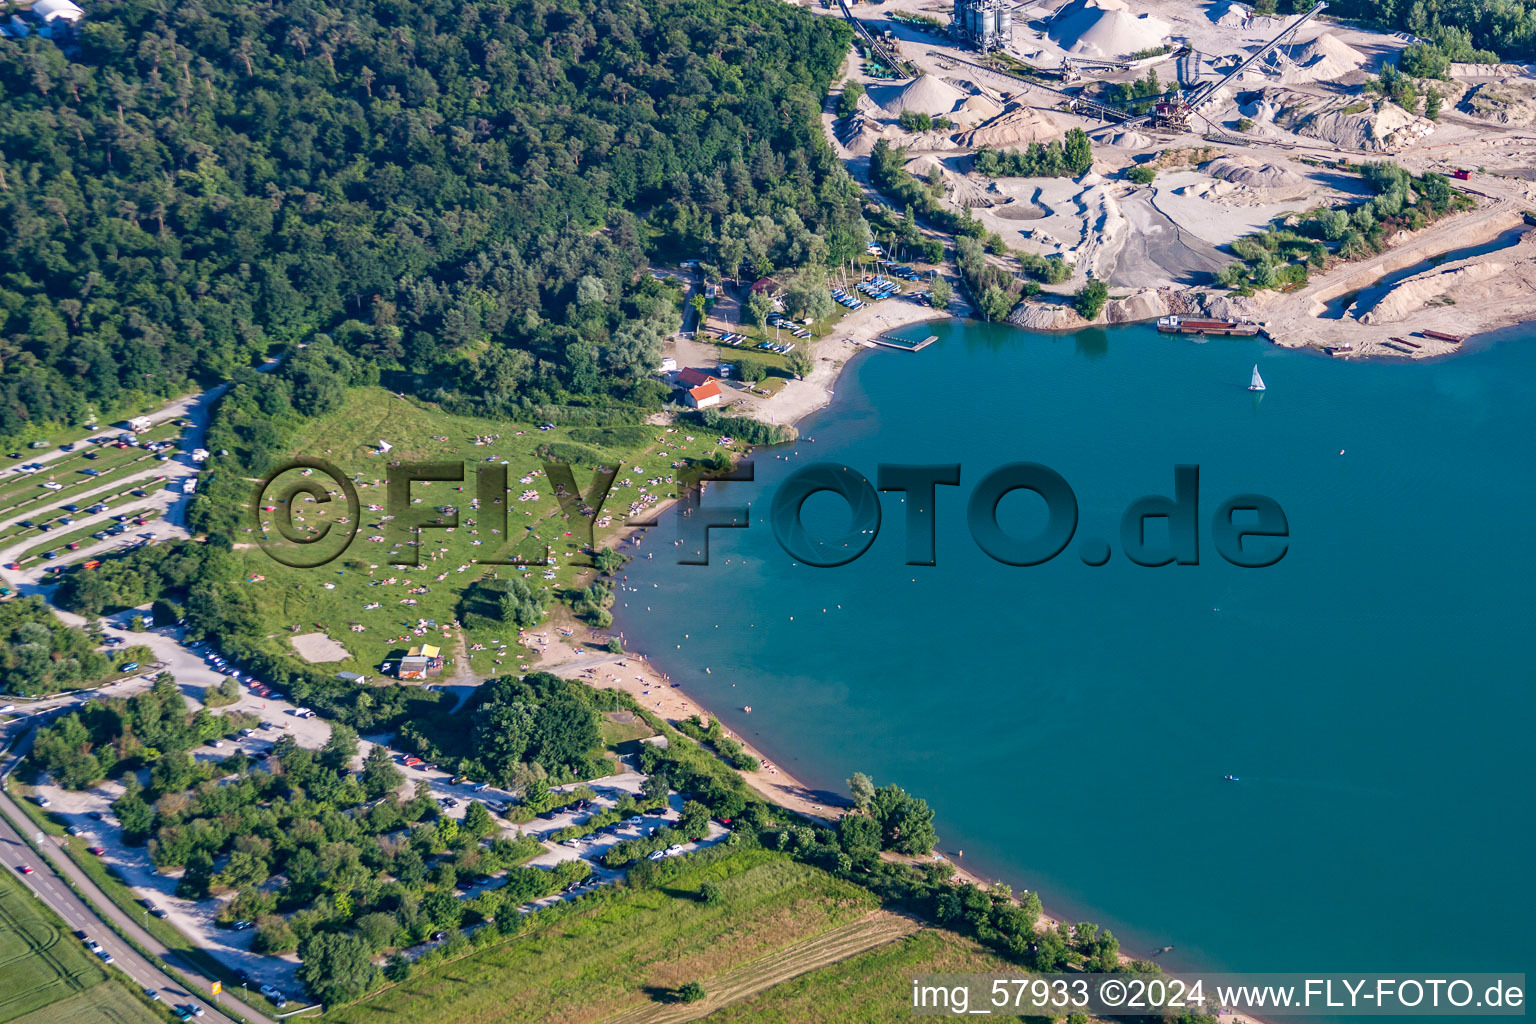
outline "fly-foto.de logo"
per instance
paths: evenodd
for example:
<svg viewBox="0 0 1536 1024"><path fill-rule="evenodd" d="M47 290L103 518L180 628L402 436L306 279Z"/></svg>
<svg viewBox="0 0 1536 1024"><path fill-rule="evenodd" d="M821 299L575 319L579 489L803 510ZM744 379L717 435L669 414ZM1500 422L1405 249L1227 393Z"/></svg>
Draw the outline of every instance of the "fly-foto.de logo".
<svg viewBox="0 0 1536 1024"><path fill-rule="evenodd" d="M847 465L824 462L802 467L776 486L770 503L769 524L778 543L789 556L806 565L830 568L852 564L868 551L882 529L881 493L901 494L905 512L905 564L935 565L941 489L961 486L961 465L879 463L875 482ZM1224 498L1203 518L1198 464L1174 466L1172 495L1145 495L1128 503L1119 521L1119 549L1130 562L1147 567L1200 565L1202 523L1209 523L1209 539L1219 556L1236 567L1259 568L1276 565L1289 550L1290 523L1277 500L1248 492ZM1023 567L1045 564L1064 552L1078 535L1079 507L1074 491L1062 475L1037 462L1014 462L987 471L972 488L965 507L965 523L977 548L1001 564ZM263 549L276 561L294 568L316 568L344 554L357 535L362 507L355 486L336 466L320 458L303 457L291 460L258 484L249 507ZM461 524L457 507L419 507L411 488L419 482L465 482L463 462L399 463L388 468L384 512L379 527L394 539L395 564L419 566L423 531L457 529ZM676 474L680 501L673 506L682 542L679 564L708 565L710 530L750 528L750 509L747 505L715 506L702 501L709 482L754 482L754 465L747 463L727 473L689 465ZM595 529L620 467L597 467L583 492L570 465L546 462L543 466L564 516L588 548L595 548ZM489 536L508 538L507 467L487 464L475 469L474 523ZM1044 502L1048 519L1038 531L1025 536L1005 529L998 516L1003 499L1017 492L1029 492ZM831 536L808 528L803 514L806 501L822 492L839 496L848 507L849 528ZM347 514L301 529L294 521L295 500L303 494L319 505L344 500ZM1102 567L1114 556L1109 540L1088 536L1078 541L1076 551L1083 564ZM493 565L541 565L547 560L487 555L473 561ZM279 537L269 535L263 515L270 515ZM655 520L630 520L628 526L656 526ZM294 469L306 475L276 483Z"/></svg>

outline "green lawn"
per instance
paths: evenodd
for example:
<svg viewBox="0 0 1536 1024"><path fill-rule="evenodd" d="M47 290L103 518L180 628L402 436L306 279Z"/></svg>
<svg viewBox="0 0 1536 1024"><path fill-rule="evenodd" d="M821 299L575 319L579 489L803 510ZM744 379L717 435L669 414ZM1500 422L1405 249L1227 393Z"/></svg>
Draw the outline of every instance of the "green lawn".
<svg viewBox="0 0 1536 1024"><path fill-rule="evenodd" d="M606 712L599 724L600 732L604 746L608 748L615 748L624 743L649 737L656 734L656 730L645 720L626 712ZM616 717L630 715L632 721L615 721Z"/></svg>
<svg viewBox="0 0 1536 1024"><path fill-rule="evenodd" d="M0 1022L23 1021L32 1024L48 1022L137 1024L159 1020L120 980L109 976L110 969L97 961L67 929L14 878L8 864L0 882L0 979Z"/></svg>
<svg viewBox="0 0 1536 1024"><path fill-rule="evenodd" d="M666 1001L674 988L697 979L707 988L711 977L869 914L876 904L868 892L774 852L753 848L700 864L680 863L676 875L655 888L615 890L560 910L546 912L518 935L457 960L432 967L360 1003L328 1011L327 1018L363 1024L384 1020L409 1020L416 1024L480 1024L491 1021L579 1023L597 1021L623 1010ZM722 884L725 899L712 907L697 898L700 885L710 879Z"/></svg>
<svg viewBox="0 0 1536 1024"><path fill-rule="evenodd" d="M291 655L286 636L321 629L348 649L350 658L327 666L378 676L380 663L421 642L440 644L454 658L456 635L450 628L462 590L478 580L522 574L552 600L589 582L593 574L581 525L562 514L535 450L544 445L579 445L585 456L571 461L579 489L589 488L595 461L619 465L619 475L596 523L599 547L632 515L648 519L657 504L675 495L678 465L719 451L716 434L690 427L562 427L548 431L427 410L375 387L354 389L337 412L308 425L291 452L324 458L355 480L362 509L361 525L344 554L322 568L292 569L278 563L256 544L258 528L281 544L274 513L263 510L261 527L247 524L237 538L246 569L244 576L262 616L265 631ZM456 506L461 524L456 528L423 530L420 568L396 568L394 564L413 550L382 520L389 460L447 462L465 466L464 481L414 483L410 512L435 517L439 506ZM477 491L477 467L507 462L507 533L493 533L489 511L470 508ZM482 675L516 669L516 652L496 653L499 642L516 643L518 629L512 625L467 636L467 643L482 643L489 649L470 655L471 666ZM303 494L295 499L295 525L304 530L347 517L338 485L327 483L333 501L319 505ZM549 553L555 564L522 569L476 562L514 556L541 562ZM301 473L290 470L267 490L267 504L277 508L272 496ZM475 436L499 432L501 437L488 445L474 445ZM387 457L372 453L381 439L395 446Z"/></svg>

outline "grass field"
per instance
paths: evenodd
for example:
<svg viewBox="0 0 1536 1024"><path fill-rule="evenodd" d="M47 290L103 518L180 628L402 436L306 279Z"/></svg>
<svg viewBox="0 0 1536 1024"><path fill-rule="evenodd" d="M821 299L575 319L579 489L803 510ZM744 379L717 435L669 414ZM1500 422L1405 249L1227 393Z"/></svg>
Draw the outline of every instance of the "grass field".
<svg viewBox="0 0 1536 1024"><path fill-rule="evenodd" d="M883 945L813 970L721 1007L715 1000L731 995L727 992L715 993L706 982L705 1011L711 1024L881 1024L911 1016L911 978L920 973L1023 974L1022 970L966 937L932 929L924 929ZM987 1019L1041 1019L993 1016Z"/></svg>
<svg viewBox="0 0 1536 1024"><path fill-rule="evenodd" d="M413 1020L414 1024L478 1024L489 1021L584 1023L648 1006L669 1004L673 990L690 981L700 981L708 991L712 980L794 945L881 913L870 893L774 852L754 848L696 864L680 864L679 874L656 888L622 889L547 914L505 942L434 967L359 1004L329 1011L326 1017L361 1024L387 1019ZM701 884L712 879L724 888L724 901L712 907L697 898Z"/></svg>
<svg viewBox="0 0 1536 1024"><path fill-rule="evenodd" d="M456 658L455 610L462 590L478 580L523 575L551 599L589 582L592 572L583 525L562 513L535 449L545 446L577 446L575 459L557 447L554 461L572 464L578 488L588 489L594 464L618 465L619 474L596 522L599 546L632 515L647 519L656 505L676 494L675 476L681 466L721 450L716 434L656 426L528 428L508 424L493 442L476 445L475 438L498 430L492 422L425 410L378 387L355 389L337 412L310 423L291 451L328 460L355 482L362 512L356 535L341 556L321 568L295 569L281 565L254 543L257 529L281 545L276 519L283 488L302 471L287 472L267 489L261 526L247 525L236 539L247 569L245 577L271 636L321 629L348 649L352 658L327 666L375 675L381 663L422 642L445 645L445 655ZM395 563L413 552L403 520L384 521L389 461L462 463L465 480L414 483L408 514L437 518L446 506L458 509L458 528L425 530L421 536L421 567L397 568ZM351 530L339 484L325 483L333 501L318 504L305 494L294 498L294 526L305 531L330 523L339 537ZM507 472L507 533L493 532L492 509L476 509L477 468L503 464ZM516 644L518 627L510 625L466 637L488 648L469 657L472 668L485 675L499 671L497 658L513 669L518 651L496 652L501 643ZM516 556L539 563L533 566L483 565L477 562ZM374 453L381 439L394 446L387 456Z"/></svg>
<svg viewBox="0 0 1536 1024"><path fill-rule="evenodd" d="M648 722L628 712L606 712L599 724L600 734L605 747L614 748L624 743L654 735L656 731ZM627 717L628 721L618 720Z"/></svg>
<svg viewBox="0 0 1536 1024"><path fill-rule="evenodd" d="M109 969L96 960L7 870L0 880L0 1010L0 1022L24 1021L28 1024L97 1024L139 1024L160 1019L119 981L108 976Z"/></svg>

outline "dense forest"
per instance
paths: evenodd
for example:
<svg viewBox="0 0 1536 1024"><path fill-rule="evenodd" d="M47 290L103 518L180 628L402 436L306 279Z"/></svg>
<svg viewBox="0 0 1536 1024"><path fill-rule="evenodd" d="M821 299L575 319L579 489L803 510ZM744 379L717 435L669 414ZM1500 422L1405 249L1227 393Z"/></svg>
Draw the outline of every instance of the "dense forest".
<svg viewBox="0 0 1536 1024"><path fill-rule="evenodd" d="M857 255L867 236L854 187L821 137L816 112L851 39L844 24L767 0L629 0L595 7L566 0L275 3L127 1L93 9L74 48L33 37L0 45L0 436L10 436L211 383L324 329L350 352L418 377L420 390L471 395L497 412L517 402L633 396L663 333L674 328L680 298L642 272L651 253L698 255L732 276Z"/></svg>
<svg viewBox="0 0 1536 1024"><path fill-rule="evenodd" d="M1406 31L1432 42L1454 61L1488 61L1496 55L1502 59L1526 61L1536 58L1536 3L1531 0L1331 0L1327 16L1368 24L1394 31ZM1313 0L1257 0L1251 5L1255 13L1299 14L1313 6Z"/></svg>
<svg viewBox="0 0 1536 1024"><path fill-rule="evenodd" d="M66 688L91 685L104 680L113 672L112 658L96 649L98 644L90 634L67 626L51 614L44 600L36 595L0 603L0 693L35 696Z"/></svg>

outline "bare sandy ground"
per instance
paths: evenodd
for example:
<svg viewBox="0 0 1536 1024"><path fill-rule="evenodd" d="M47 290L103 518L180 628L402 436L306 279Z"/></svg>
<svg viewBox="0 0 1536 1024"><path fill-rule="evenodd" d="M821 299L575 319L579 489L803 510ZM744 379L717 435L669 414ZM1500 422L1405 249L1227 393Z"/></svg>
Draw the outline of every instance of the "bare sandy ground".
<svg viewBox="0 0 1536 1024"><path fill-rule="evenodd" d="M806 379L792 381L775 395L760 398L748 395L733 405L733 411L749 414L762 421L790 426L828 404L835 390L836 379L850 359L863 349L874 347L869 339L890 330L916 323L950 318L950 313L933 309L903 295L867 305L846 315L833 334L815 343L813 371ZM916 355L891 350L889 354L898 359Z"/></svg>

